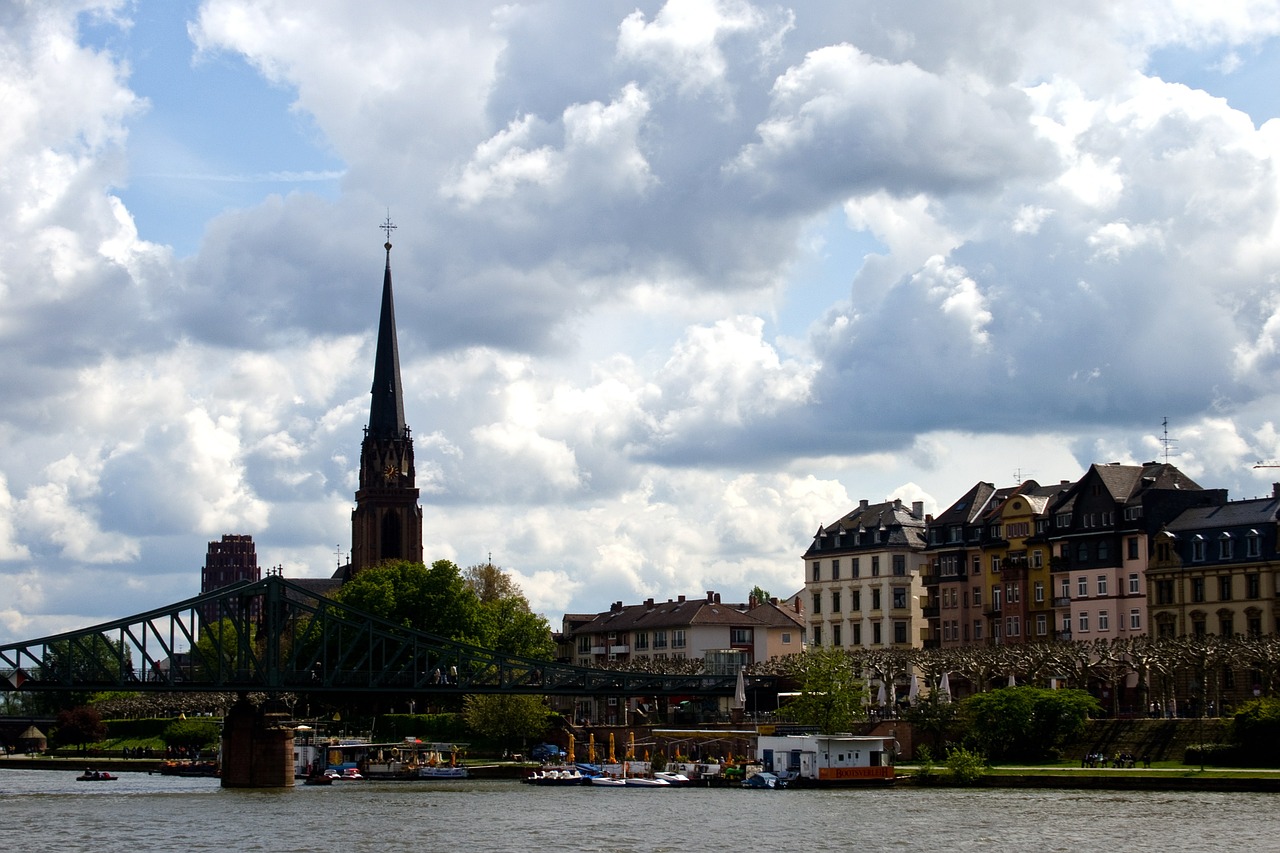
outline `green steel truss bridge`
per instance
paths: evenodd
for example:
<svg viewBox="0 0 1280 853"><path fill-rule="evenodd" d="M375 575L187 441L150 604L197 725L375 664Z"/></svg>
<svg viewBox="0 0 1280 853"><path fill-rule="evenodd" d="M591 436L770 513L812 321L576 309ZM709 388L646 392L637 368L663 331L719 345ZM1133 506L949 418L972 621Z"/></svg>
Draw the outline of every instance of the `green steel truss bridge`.
<svg viewBox="0 0 1280 853"><path fill-rule="evenodd" d="M737 675L673 675L602 670L510 656L414 630L344 606L275 574L258 581L238 583L148 612L49 637L0 646L0 689L31 691L240 692L336 694L485 693L646 696L733 696ZM772 686L772 677L751 677L748 687Z"/></svg>

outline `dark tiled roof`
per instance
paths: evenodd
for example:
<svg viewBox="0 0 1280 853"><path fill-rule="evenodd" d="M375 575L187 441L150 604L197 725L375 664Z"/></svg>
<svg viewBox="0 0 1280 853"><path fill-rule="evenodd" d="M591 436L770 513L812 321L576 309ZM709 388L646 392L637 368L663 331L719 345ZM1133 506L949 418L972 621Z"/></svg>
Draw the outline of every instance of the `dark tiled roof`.
<svg viewBox="0 0 1280 853"><path fill-rule="evenodd" d="M1280 498L1271 497L1230 502L1220 506L1188 508L1166 525L1165 529L1172 533L1181 533L1207 529L1220 529L1250 526L1263 526L1275 524L1280 515Z"/></svg>
<svg viewBox="0 0 1280 853"><path fill-rule="evenodd" d="M723 603L699 598L632 605L616 605L610 610L596 614L588 621L571 627L573 633L619 632L657 628L689 627L697 625L721 625L751 627L784 624L778 617L787 609L765 604L750 610L747 604ZM798 616L793 621L798 625L803 623Z"/></svg>

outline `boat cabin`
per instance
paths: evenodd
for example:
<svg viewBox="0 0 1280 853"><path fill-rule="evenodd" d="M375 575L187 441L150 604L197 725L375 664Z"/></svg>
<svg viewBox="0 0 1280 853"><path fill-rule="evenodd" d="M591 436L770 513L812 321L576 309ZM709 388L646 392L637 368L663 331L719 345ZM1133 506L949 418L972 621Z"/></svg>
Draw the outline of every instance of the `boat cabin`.
<svg viewBox="0 0 1280 853"><path fill-rule="evenodd" d="M896 743L893 737L805 734L798 735L759 736L756 757L766 772L772 772L784 780L815 784L851 784L871 782L891 782L894 777L893 757L896 752Z"/></svg>

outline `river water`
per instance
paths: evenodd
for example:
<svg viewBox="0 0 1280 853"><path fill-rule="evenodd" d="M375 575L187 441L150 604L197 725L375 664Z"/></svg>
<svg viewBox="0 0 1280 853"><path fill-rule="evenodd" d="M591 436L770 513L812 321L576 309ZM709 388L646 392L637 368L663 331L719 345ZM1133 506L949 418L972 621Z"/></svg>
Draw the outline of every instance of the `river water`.
<svg viewBox="0 0 1280 853"><path fill-rule="evenodd" d="M1070 851L1272 851L1280 848L1280 820L1276 795L1241 793L1095 792L1003 789L876 789L809 790L536 788L513 781L420 782L360 782L269 791L223 790L216 779L192 779L124 773L118 781L76 783L74 772L0 769L0 823L5 849L16 851L334 851L413 851L419 853L438 851L610 851L614 853L697 853L722 850L783 851Z"/></svg>

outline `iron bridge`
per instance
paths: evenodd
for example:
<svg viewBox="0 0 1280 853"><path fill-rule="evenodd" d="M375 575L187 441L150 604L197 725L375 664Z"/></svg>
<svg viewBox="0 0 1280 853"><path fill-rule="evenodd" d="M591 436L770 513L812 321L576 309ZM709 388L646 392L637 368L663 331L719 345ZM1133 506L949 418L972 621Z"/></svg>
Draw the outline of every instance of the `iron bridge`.
<svg viewBox="0 0 1280 853"><path fill-rule="evenodd" d="M737 675L680 675L602 670L507 655L414 630L340 604L274 574L255 582L242 582L141 614L53 636L0 646L0 689L32 691L239 692L446 694L491 693L564 695L675 696L732 696L737 686ZM747 678L749 689L773 687L773 677Z"/></svg>

